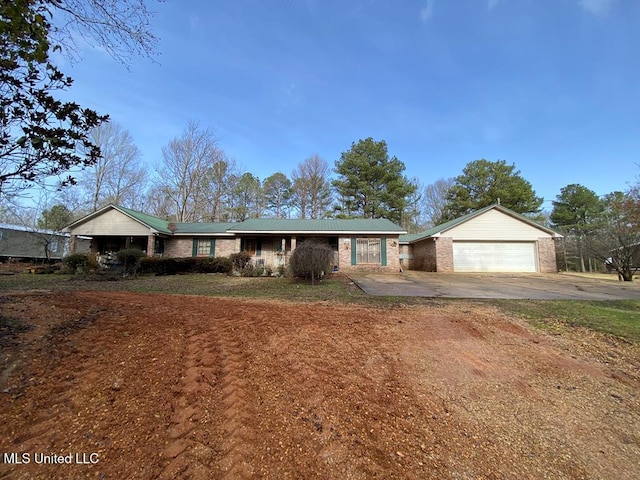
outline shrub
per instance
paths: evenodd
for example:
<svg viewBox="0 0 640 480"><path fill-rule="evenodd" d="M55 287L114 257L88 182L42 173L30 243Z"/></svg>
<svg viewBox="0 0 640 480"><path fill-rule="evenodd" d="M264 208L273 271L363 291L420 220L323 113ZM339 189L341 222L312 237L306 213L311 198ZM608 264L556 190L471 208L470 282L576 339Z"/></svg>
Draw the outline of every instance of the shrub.
<svg viewBox="0 0 640 480"><path fill-rule="evenodd" d="M186 273L221 273L230 274L233 268L232 261L227 257L218 257L214 258L208 257L190 257L174 258L152 257L140 258L138 272L143 274L172 275Z"/></svg>
<svg viewBox="0 0 640 480"><path fill-rule="evenodd" d="M240 252L231 254L230 258L232 262L234 270L242 272L251 262L251 255L246 252Z"/></svg>
<svg viewBox="0 0 640 480"><path fill-rule="evenodd" d="M218 273L231 274L233 270L233 263L231 259L227 257L217 257L213 258L204 258L199 262L202 273Z"/></svg>
<svg viewBox="0 0 640 480"><path fill-rule="evenodd" d="M138 272L142 274L171 275L177 274L175 262L173 258L151 257L145 257L140 259L138 268Z"/></svg>
<svg viewBox="0 0 640 480"><path fill-rule="evenodd" d="M147 256L144 252L138 249L124 249L116 252L116 256L119 262L123 264L125 274L137 271L138 264L140 259Z"/></svg>
<svg viewBox="0 0 640 480"><path fill-rule="evenodd" d="M136 249L124 249L116 252L116 256L119 262L123 263L125 266L130 265L137 263L139 259L147 256L142 250Z"/></svg>
<svg viewBox="0 0 640 480"><path fill-rule="evenodd" d="M311 278L312 283L324 273L329 271L333 260L334 251L330 246L324 243L308 240L298 245L292 254L289 265L292 275L296 277Z"/></svg>
<svg viewBox="0 0 640 480"><path fill-rule="evenodd" d="M251 277L255 276L255 268L253 264L249 263L247 263L240 271L240 275L244 277Z"/></svg>
<svg viewBox="0 0 640 480"><path fill-rule="evenodd" d="M64 258L63 262L67 269L73 273L80 273L97 268L97 262L88 254L75 253L77 254L72 254Z"/></svg>

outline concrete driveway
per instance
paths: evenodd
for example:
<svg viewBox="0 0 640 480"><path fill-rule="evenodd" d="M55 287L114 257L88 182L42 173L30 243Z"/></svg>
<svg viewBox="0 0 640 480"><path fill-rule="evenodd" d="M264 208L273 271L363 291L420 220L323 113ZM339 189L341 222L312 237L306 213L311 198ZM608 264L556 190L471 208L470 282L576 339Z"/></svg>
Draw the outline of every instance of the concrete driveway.
<svg viewBox="0 0 640 480"><path fill-rule="evenodd" d="M355 273L348 276L367 294L381 296L411 296L457 298L533 299L565 299L598 300L640 299L640 282L620 282L607 279L592 279L570 274L480 274L458 273L433 273L410 271L400 274L377 274Z"/></svg>

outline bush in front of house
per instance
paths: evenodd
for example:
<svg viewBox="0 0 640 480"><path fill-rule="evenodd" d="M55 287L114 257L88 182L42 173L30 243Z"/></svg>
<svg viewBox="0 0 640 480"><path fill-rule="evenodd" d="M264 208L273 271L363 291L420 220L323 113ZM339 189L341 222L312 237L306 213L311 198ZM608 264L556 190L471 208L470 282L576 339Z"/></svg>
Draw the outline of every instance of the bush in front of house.
<svg viewBox="0 0 640 480"><path fill-rule="evenodd" d="M84 273L88 271L97 269L98 265L92 255L88 254L77 253L69 255L63 259L63 263L68 270L72 273Z"/></svg>
<svg viewBox="0 0 640 480"><path fill-rule="evenodd" d="M138 273L141 274L170 275L174 275L178 273L174 258L152 257L145 257L140 259L138 266Z"/></svg>
<svg viewBox="0 0 640 480"><path fill-rule="evenodd" d="M146 253L141 250L137 249L124 249L116 252L116 256L119 262L125 265L131 265L137 263L140 258L146 257Z"/></svg>
<svg viewBox="0 0 640 480"><path fill-rule="evenodd" d="M233 263L231 259L227 257L212 257L207 258L197 258L198 262L197 263L198 271L202 273L218 273L231 274L233 270Z"/></svg>
<svg viewBox="0 0 640 480"><path fill-rule="evenodd" d="M333 261L334 251L329 245L322 243L309 240L298 245L291 255L289 266L292 275L296 277L307 278L311 278L312 283L323 274L330 271L330 268Z"/></svg>
<svg viewBox="0 0 640 480"><path fill-rule="evenodd" d="M252 258L248 252L239 252L229 255L233 265L233 270L239 272L243 272L247 267L250 263Z"/></svg>
<svg viewBox="0 0 640 480"><path fill-rule="evenodd" d="M139 264L139 260L146 257L146 253L141 250L137 249L124 249L116 252L116 256L119 262L123 264L124 269L125 273L135 273Z"/></svg>
<svg viewBox="0 0 640 480"><path fill-rule="evenodd" d="M217 273L230 274L234 268L231 259L227 257L181 257L177 258L153 257L146 257L140 259L138 267L138 273L143 274L168 275L191 273Z"/></svg>

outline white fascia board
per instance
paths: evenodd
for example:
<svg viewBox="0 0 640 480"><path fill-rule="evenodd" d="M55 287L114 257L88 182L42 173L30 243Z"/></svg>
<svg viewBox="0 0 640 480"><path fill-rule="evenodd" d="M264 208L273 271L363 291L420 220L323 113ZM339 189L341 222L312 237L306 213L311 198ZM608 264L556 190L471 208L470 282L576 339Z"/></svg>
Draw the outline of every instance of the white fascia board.
<svg viewBox="0 0 640 480"><path fill-rule="evenodd" d="M172 237L216 237L233 238L235 235L232 233L215 233L200 232L196 233L173 233Z"/></svg>
<svg viewBox="0 0 640 480"><path fill-rule="evenodd" d="M407 232L368 231L268 231L246 230L234 230L233 233L238 234L269 235L267 234L282 235L399 235L404 234Z"/></svg>

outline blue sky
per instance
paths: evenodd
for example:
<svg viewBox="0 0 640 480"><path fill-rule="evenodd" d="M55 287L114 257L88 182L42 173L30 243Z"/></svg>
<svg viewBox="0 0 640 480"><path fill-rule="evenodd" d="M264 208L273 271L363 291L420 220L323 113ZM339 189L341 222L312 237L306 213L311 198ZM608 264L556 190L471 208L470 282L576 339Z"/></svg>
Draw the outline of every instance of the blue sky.
<svg viewBox="0 0 640 480"><path fill-rule="evenodd" d="M354 142L367 137L387 141L389 152L405 163L407 177L418 177L424 184L459 175L468 162L482 158L512 162L545 200L545 209L565 185L578 182L601 194L624 189L640 174L640 54L640 2L629 0L263 0L206 1L170 0L155 5L154 32L161 38L157 63L141 58L135 59L130 72L99 50L84 50L82 62L61 67L75 79L71 97L106 114L131 132L150 169L161 159L161 148L182 131L189 120L199 121L201 126L216 129L222 149L242 167L263 179L278 170L288 174L304 159L317 153L332 165Z"/></svg>

